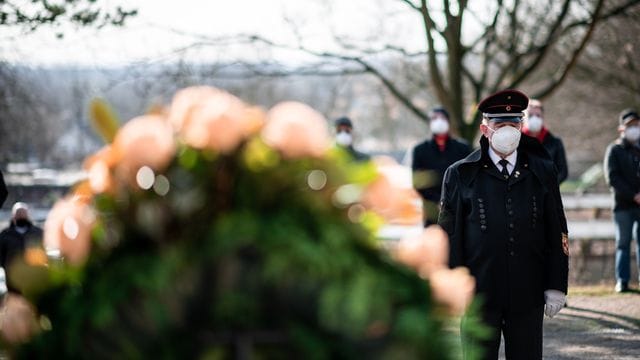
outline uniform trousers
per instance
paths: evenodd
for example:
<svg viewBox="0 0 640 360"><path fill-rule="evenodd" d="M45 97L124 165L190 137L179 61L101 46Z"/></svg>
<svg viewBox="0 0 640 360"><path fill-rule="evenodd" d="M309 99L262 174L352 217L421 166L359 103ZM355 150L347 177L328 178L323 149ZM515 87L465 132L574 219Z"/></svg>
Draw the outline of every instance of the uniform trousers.
<svg viewBox="0 0 640 360"><path fill-rule="evenodd" d="M533 359L537 360L542 359L542 353L543 317L544 305L526 310L514 312L497 310L499 309L491 310L483 309L481 317L485 325L491 329L491 337L479 343L472 344L465 340L464 324L462 328L462 342L464 359L470 355L472 350L469 346L474 346L483 353L482 359L493 360L498 359L500 344L502 335L505 340L505 355L507 360L512 359L520 360Z"/></svg>

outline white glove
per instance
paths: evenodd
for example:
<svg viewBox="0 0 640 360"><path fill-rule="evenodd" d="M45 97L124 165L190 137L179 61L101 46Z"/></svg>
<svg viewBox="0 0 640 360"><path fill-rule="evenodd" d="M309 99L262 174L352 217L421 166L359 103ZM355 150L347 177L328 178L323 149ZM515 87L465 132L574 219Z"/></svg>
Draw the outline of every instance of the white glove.
<svg viewBox="0 0 640 360"><path fill-rule="evenodd" d="M566 301L566 296L562 291L552 289L544 290L545 306L545 314L551 318L557 314L563 307Z"/></svg>

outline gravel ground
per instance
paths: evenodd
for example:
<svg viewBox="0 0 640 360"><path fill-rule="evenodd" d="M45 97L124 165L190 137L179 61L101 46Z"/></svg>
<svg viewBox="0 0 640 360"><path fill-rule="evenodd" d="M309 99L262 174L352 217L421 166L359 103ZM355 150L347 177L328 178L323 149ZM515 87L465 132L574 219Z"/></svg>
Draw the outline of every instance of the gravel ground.
<svg viewBox="0 0 640 360"><path fill-rule="evenodd" d="M569 289L568 307L564 308L557 316L551 319L545 317L544 330L544 359L562 360L573 359L623 360L640 359L640 293L637 289L629 293L617 294L612 291L612 287L605 287L600 286ZM504 359L503 352L500 358Z"/></svg>

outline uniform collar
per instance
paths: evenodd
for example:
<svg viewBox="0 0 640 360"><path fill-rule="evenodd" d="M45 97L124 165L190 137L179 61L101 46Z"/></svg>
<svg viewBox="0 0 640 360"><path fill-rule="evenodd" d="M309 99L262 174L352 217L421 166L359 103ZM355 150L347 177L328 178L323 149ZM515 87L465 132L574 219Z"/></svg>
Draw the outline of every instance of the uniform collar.
<svg viewBox="0 0 640 360"><path fill-rule="evenodd" d="M488 151L488 153L489 157L499 170L503 169L502 168L502 167L499 163L499 161L503 159L503 158L498 155L494 150L494 149L489 146ZM510 173L512 170L515 166L517 159L517 154L518 150L516 148L516 150L506 157L504 159L508 161L509 165L508 163L507 167Z"/></svg>

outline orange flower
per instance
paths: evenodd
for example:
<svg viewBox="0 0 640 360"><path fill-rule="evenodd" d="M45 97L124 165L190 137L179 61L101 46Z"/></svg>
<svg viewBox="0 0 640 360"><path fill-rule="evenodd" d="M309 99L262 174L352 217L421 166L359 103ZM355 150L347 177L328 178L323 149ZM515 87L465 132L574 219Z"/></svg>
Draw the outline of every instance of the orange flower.
<svg viewBox="0 0 640 360"><path fill-rule="evenodd" d="M46 220L44 227L44 244L47 251L58 249L63 257L72 264L78 265L84 263L90 251L90 235L95 219L95 215L91 207L80 199L72 198L63 198L56 202L50 212Z"/></svg>
<svg viewBox="0 0 640 360"><path fill-rule="evenodd" d="M394 190L389 180L385 176L379 175L373 182L366 187L362 197L362 204L368 209L373 211L382 216L386 219L389 220L387 216L393 205L394 197Z"/></svg>
<svg viewBox="0 0 640 360"><path fill-rule="evenodd" d="M169 114L169 120L188 146L189 145L201 149L210 149L224 153L228 153L236 149L240 143L250 135L258 131L264 122L264 112L258 108L245 105L241 100L230 94L219 89L208 87L192 87L179 91L174 97Z"/></svg>
<svg viewBox="0 0 640 360"><path fill-rule="evenodd" d="M418 193L414 190L411 180L411 169L397 163L393 158L386 156L377 156L372 158L380 177L366 189L364 200L366 206L383 217L388 223L401 224L416 224L422 222L422 215L421 202Z"/></svg>
<svg viewBox="0 0 640 360"><path fill-rule="evenodd" d="M11 293L7 294L1 309L0 322L0 335L9 343L14 344L23 343L29 340L38 330L35 312L31 304L21 296Z"/></svg>
<svg viewBox="0 0 640 360"><path fill-rule="evenodd" d="M365 207L383 217L388 223L405 224L414 224L421 221L421 212L418 206L419 203L416 192L412 189L397 187L394 183L385 173L380 173L377 179L366 187L362 198L362 202Z"/></svg>
<svg viewBox="0 0 640 360"><path fill-rule="evenodd" d="M114 182L112 174L112 171L118 161L116 153L110 145L104 147L97 152L86 159L83 164L83 168L87 172L88 180L88 186L92 192L97 194L114 191Z"/></svg>
<svg viewBox="0 0 640 360"><path fill-rule="evenodd" d="M318 112L306 105L298 102L283 102L272 108L267 114L267 122L262 131L262 137L267 144L280 151L284 157L291 158L299 158L308 156L315 157L322 157L330 145L326 119Z"/></svg>
<svg viewBox="0 0 640 360"><path fill-rule="evenodd" d="M406 237L400 240L397 245L394 252L395 258L399 261L412 268L416 269L422 277L427 277L437 270L447 268L449 246L446 233L437 225L432 225L427 228L419 235Z"/></svg>
<svg viewBox="0 0 640 360"><path fill-rule="evenodd" d="M447 269L445 268L434 271L429 277L433 298L440 303L446 306L453 315L462 315L466 310L473 298L475 287L475 279L470 274L468 269L464 267L458 267L454 269Z"/></svg>
<svg viewBox="0 0 640 360"><path fill-rule="evenodd" d="M43 248L37 247L30 247L25 250L24 255L24 259L26 264L32 266L46 266L48 262L47 256Z"/></svg>
<svg viewBox="0 0 640 360"><path fill-rule="evenodd" d="M135 178L140 168L146 166L155 171L161 171L169 164L175 153L176 147L172 129L165 118L155 115L147 115L133 118L125 124L116 135L113 145L114 154L110 155L117 159L117 174L135 185ZM96 179L102 179L104 174L109 167L109 162L105 159L103 164L99 161L94 162ZM97 180L95 185L98 190L108 187L108 183L103 185L101 180Z"/></svg>

